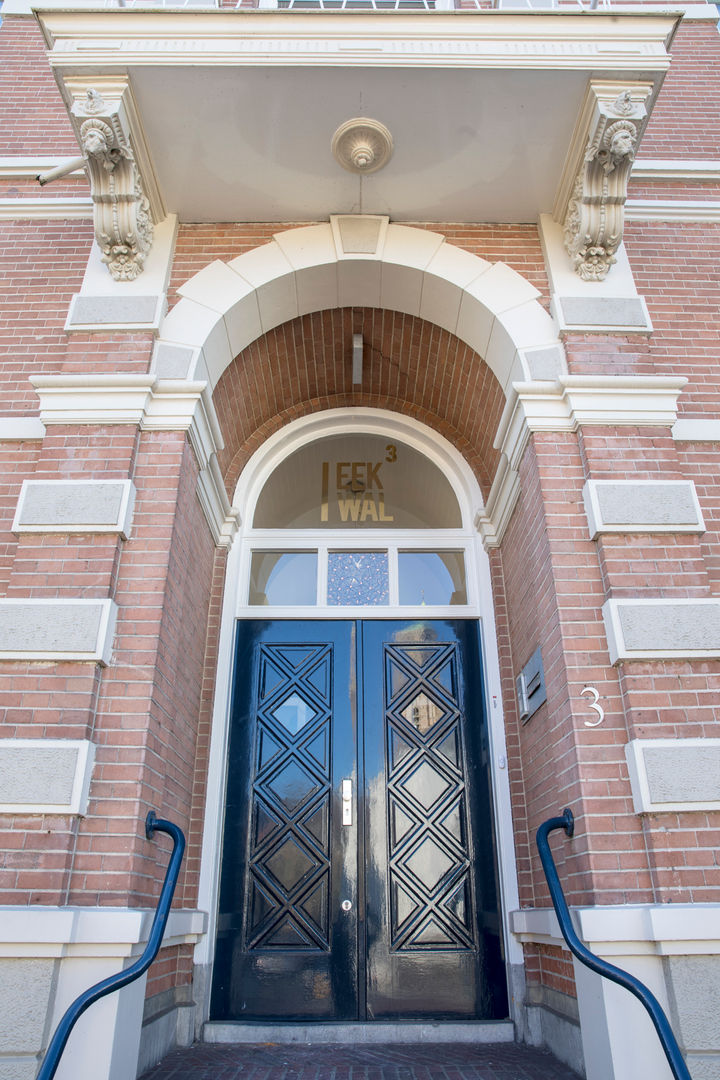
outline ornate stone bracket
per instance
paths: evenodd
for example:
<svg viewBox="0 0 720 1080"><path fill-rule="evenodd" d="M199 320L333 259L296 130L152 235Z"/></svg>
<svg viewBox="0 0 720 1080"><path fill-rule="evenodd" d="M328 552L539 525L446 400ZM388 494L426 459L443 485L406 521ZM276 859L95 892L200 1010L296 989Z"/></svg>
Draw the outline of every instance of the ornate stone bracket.
<svg viewBox="0 0 720 1080"><path fill-rule="evenodd" d="M70 115L88 167L94 210L95 237L111 275L117 281L132 281L141 273L153 241L153 225L166 216L128 82L99 78L90 87L85 81L65 80L72 99Z"/></svg>
<svg viewBox="0 0 720 1080"><path fill-rule="evenodd" d="M592 82L589 88L574 135L554 212L555 219L563 225L565 245L576 271L583 281L602 281L615 261L615 254L623 239L624 208L632 162L648 116L645 102L652 90L651 84L621 84Z"/></svg>

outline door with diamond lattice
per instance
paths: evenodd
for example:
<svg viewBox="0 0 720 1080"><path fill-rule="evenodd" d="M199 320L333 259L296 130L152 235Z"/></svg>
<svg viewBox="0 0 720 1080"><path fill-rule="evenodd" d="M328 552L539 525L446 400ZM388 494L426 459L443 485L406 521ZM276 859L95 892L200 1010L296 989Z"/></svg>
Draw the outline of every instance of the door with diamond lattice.
<svg viewBox="0 0 720 1080"><path fill-rule="evenodd" d="M498 1018L507 1015L499 937L477 628L473 622L346 621L238 623L218 932L211 1013L214 1019Z"/></svg>

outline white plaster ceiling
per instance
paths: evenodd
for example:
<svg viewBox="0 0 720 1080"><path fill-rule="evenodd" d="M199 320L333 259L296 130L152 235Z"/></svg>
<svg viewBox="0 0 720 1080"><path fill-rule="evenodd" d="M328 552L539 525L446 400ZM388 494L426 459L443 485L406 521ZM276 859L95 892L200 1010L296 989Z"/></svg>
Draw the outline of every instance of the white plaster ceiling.
<svg viewBox="0 0 720 1080"><path fill-rule="evenodd" d="M359 212L385 214L397 221L536 222L539 213L551 209L587 80L587 72L311 67L142 67L132 70L132 85L166 206L185 222L234 221L314 221L333 213ZM376 174L360 177L343 170L330 153L331 136L340 124L357 115L381 120L392 132L395 153L388 165Z"/></svg>

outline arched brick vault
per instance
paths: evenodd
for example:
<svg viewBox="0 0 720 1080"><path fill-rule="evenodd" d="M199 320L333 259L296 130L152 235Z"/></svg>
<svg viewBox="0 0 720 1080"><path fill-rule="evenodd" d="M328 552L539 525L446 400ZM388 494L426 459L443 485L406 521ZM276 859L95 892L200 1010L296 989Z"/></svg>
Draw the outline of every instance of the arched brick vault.
<svg viewBox="0 0 720 1080"><path fill-rule="evenodd" d="M337 407L366 406L392 410L418 419L446 437L461 452L476 475L486 498L500 457L492 444L506 400L499 383L480 356L453 334L417 317L387 310L368 308L339 308L301 316L271 330L242 351L222 375L212 396L226 445L217 458L231 500L239 475L251 455L271 434L293 420L310 413ZM361 333L365 344L362 387L352 386L352 334Z"/></svg>

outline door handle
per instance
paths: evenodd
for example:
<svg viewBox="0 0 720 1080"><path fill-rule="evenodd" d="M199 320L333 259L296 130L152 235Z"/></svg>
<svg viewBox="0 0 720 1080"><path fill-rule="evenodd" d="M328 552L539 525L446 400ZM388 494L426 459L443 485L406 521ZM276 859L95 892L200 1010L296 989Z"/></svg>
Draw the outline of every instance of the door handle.
<svg viewBox="0 0 720 1080"><path fill-rule="evenodd" d="M352 779L343 779L341 787L342 809L342 826L352 826Z"/></svg>

